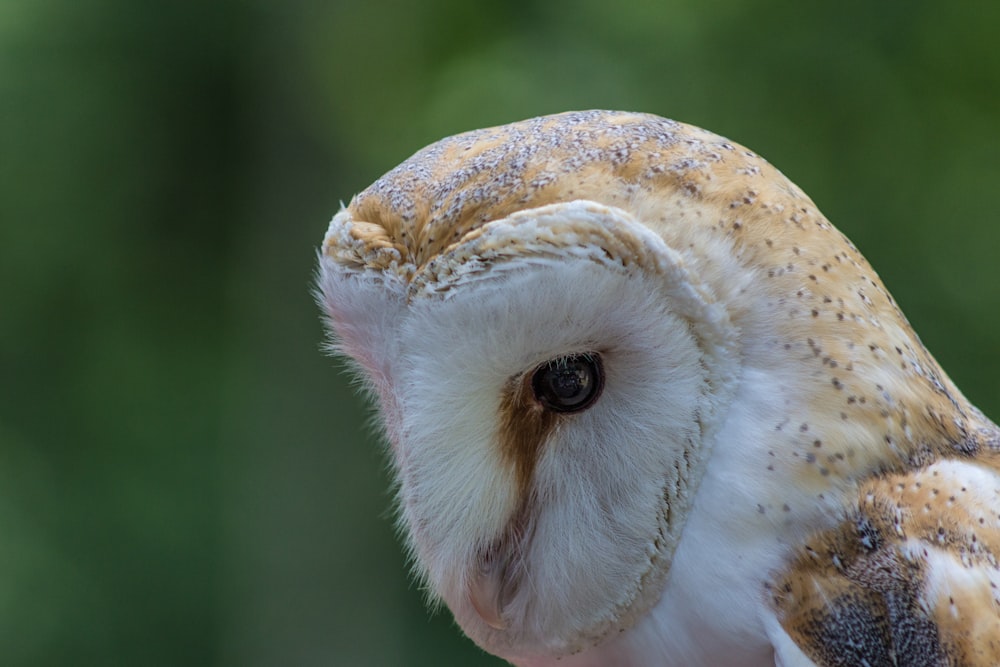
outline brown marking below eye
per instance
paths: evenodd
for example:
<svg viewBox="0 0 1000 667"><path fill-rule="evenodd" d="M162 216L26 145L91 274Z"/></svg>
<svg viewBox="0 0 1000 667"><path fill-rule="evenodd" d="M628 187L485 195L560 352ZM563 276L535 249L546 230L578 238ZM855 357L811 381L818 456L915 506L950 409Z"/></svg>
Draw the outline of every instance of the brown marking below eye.
<svg viewBox="0 0 1000 667"><path fill-rule="evenodd" d="M529 489L541 447L560 419L559 415L543 408L534 398L531 383L531 372L510 379L504 388L500 402L499 437L501 453L507 463L513 467L517 481L520 496L524 499Z"/></svg>

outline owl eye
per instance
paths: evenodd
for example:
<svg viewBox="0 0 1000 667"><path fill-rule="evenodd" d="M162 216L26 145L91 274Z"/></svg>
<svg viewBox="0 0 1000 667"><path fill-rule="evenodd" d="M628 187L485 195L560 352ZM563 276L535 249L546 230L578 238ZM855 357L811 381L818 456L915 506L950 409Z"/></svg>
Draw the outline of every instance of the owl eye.
<svg viewBox="0 0 1000 667"><path fill-rule="evenodd" d="M554 412L567 413L579 412L588 408L597 400L603 388L604 380L603 366L599 356L592 353L564 356L551 360L539 366L534 372L531 380L532 390L537 401L544 407Z"/></svg>

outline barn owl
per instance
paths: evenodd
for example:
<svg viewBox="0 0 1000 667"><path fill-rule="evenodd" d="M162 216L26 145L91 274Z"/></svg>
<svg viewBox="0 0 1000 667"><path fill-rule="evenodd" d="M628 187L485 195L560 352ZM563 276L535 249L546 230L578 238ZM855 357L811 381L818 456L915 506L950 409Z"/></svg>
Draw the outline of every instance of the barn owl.
<svg viewBox="0 0 1000 667"><path fill-rule="evenodd" d="M336 352L352 359L377 405L398 487L399 521L420 579L477 645L519 666L1000 665L1000 431L963 396L923 346L874 271L801 190L757 154L705 130L650 115L590 110L549 116L453 136L425 148L379 179L334 216L319 252L318 291Z"/></svg>

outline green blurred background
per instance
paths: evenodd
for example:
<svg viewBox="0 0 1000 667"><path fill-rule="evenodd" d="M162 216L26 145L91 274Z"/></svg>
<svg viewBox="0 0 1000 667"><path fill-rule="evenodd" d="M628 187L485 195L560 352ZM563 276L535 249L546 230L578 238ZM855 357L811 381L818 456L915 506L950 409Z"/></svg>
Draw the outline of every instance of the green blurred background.
<svg viewBox="0 0 1000 667"><path fill-rule="evenodd" d="M321 327L310 293L315 248L339 204L423 145L447 134L561 110L599 107L649 111L707 127L759 151L803 187L873 262L923 338L964 391L990 415L1000 416L1000 229L996 212L1000 167L1000 3L740 1L578 2L146 0L0 0L0 662L5 665L496 665L459 634L446 611L429 617L393 534L383 455L338 363L320 355Z"/></svg>

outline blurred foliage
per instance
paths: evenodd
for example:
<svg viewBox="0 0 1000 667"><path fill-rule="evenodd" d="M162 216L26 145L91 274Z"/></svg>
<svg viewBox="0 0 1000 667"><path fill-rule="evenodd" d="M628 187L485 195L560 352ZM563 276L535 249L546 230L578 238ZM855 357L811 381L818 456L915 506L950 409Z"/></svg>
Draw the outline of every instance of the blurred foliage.
<svg viewBox="0 0 1000 667"><path fill-rule="evenodd" d="M1000 53L995 43L1000 4L993 2L804 3L792 0L676 2L397 0L341 1L167 0L0 0L0 546L0 654L5 665L495 665L459 633L446 612L428 617L394 537L383 457L338 363L320 355L321 327L310 293L315 248L338 205L421 146L446 134L560 110L597 107L644 110L704 126L760 151L801 186L874 263L928 345L972 399L993 416L1000 415L1000 277L995 189L1000 179Z"/></svg>

